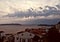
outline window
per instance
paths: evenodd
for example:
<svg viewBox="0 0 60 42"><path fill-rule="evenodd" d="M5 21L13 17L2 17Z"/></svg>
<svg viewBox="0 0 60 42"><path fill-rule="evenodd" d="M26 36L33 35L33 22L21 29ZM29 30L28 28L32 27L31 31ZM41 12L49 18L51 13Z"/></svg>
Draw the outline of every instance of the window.
<svg viewBox="0 0 60 42"><path fill-rule="evenodd" d="M31 42L31 39L28 39L28 42Z"/></svg>
<svg viewBox="0 0 60 42"><path fill-rule="evenodd" d="M23 34L22 35L23 37Z"/></svg>
<svg viewBox="0 0 60 42"><path fill-rule="evenodd" d="M20 37L20 42L21 42L21 38Z"/></svg>
<svg viewBox="0 0 60 42"><path fill-rule="evenodd" d="M32 34L29 35L32 36Z"/></svg>
<svg viewBox="0 0 60 42"><path fill-rule="evenodd" d="M18 41L18 36L17 39Z"/></svg>
<svg viewBox="0 0 60 42"><path fill-rule="evenodd" d="M25 39L22 39L22 42L25 42Z"/></svg>

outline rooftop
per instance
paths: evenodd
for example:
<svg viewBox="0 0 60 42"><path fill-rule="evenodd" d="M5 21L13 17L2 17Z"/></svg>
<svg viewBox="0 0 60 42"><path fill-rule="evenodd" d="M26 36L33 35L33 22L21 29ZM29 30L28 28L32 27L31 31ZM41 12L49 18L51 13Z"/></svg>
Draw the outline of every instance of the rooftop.
<svg viewBox="0 0 60 42"><path fill-rule="evenodd" d="M0 33L4 33L4 31L0 31Z"/></svg>
<svg viewBox="0 0 60 42"><path fill-rule="evenodd" d="M57 23L60 24L60 22Z"/></svg>

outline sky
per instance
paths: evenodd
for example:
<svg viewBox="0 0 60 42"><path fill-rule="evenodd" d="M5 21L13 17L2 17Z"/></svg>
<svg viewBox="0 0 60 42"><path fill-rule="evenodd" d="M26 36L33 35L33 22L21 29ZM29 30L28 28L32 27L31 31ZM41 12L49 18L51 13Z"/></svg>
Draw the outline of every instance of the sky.
<svg viewBox="0 0 60 42"><path fill-rule="evenodd" d="M10 23L14 23L27 24L55 24L60 21L60 0L0 0L0 24Z"/></svg>

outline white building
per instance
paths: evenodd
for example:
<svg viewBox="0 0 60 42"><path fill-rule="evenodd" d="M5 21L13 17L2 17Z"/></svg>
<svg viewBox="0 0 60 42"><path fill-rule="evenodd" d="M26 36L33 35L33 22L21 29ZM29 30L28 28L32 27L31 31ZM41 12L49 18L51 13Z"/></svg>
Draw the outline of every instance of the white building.
<svg viewBox="0 0 60 42"><path fill-rule="evenodd" d="M5 38L4 42L14 42L14 36L11 34L6 34L6 38Z"/></svg>
<svg viewBox="0 0 60 42"><path fill-rule="evenodd" d="M0 42L4 42L5 36L5 35L4 31L0 31Z"/></svg>
<svg viewBox="0 0 60 42"><path fill-rule="evenodd" d="M59 29L59 33L60 31L60 21L57 25L56 23L56 29Z"/></svg>
<svg viewBox="0 0 60 42"><path fill-rule="evenodd" d="M29 32L22 32L21 34L21 32L15 35L15 42L32 42L32 39L35 35Z"/></svg>
<svg viewBox="0 0 60 42"><path fill-rule="evenodd" d="M4 31L0 31L0 37L1 39L4 35L5 37L5 35Z"/></svg>
<svg viewBox="0 0 60 42"><path fill-rule="evenodd" d="M60 21L57 25L56 23L56 28L59 29L60 29Z"/></svg>

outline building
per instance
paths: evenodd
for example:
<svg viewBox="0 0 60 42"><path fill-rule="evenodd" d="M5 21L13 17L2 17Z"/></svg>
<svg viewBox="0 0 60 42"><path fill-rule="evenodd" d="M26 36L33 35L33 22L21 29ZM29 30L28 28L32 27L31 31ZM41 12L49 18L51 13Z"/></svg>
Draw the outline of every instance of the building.
<svg viewBox="0 0 60 42"><path fill-rule="evenodd" d="M50 42L60 42L60 37L59 28L59 24L58 24L56 25L55 25L51 28L49 30L47 34L47 41ZM57 28L56 29L56 27L57 27Z"/></svg>
<svg viewBox="0 0 60 42"><path fill-rule="evenodd" d="M4 36L5 36L5 35L4 31L0 31L0 38Z"/></svg>
<svg viewBox="0 0 60 42"><path fill-rule="evenodd" d="M40 28L36 29L28 29L24 30L34 34L35 36L33 38L33 42L47 42L46 38L47 30L44 28Z"/></svg>
<svg viewBox="0 0 60 42"><path fill-rule="evenodd" d="M4 31L0 31L0 42L4 42L5 36L5 35Z"/></svg>
<svg viewBox="0 0 60 42"><path fill-rule="evenodd" d="M59 21L57 25L56 23L56 28L59 29L60 29L60 23Z"/></svg>
<svg viewBox="0 0 60 42"><path fill-rule="evenodd" d="M10 34L6 34L4 41L5 42L14 42L14 35Z"/></svg>
<svg viewBox="0 0 60 42"><path fill-rule="evenodd" d="M25 31L23 32L18 32L15 36L15 42L33 42L32 39L35 35L32 33Z"/></svg>

